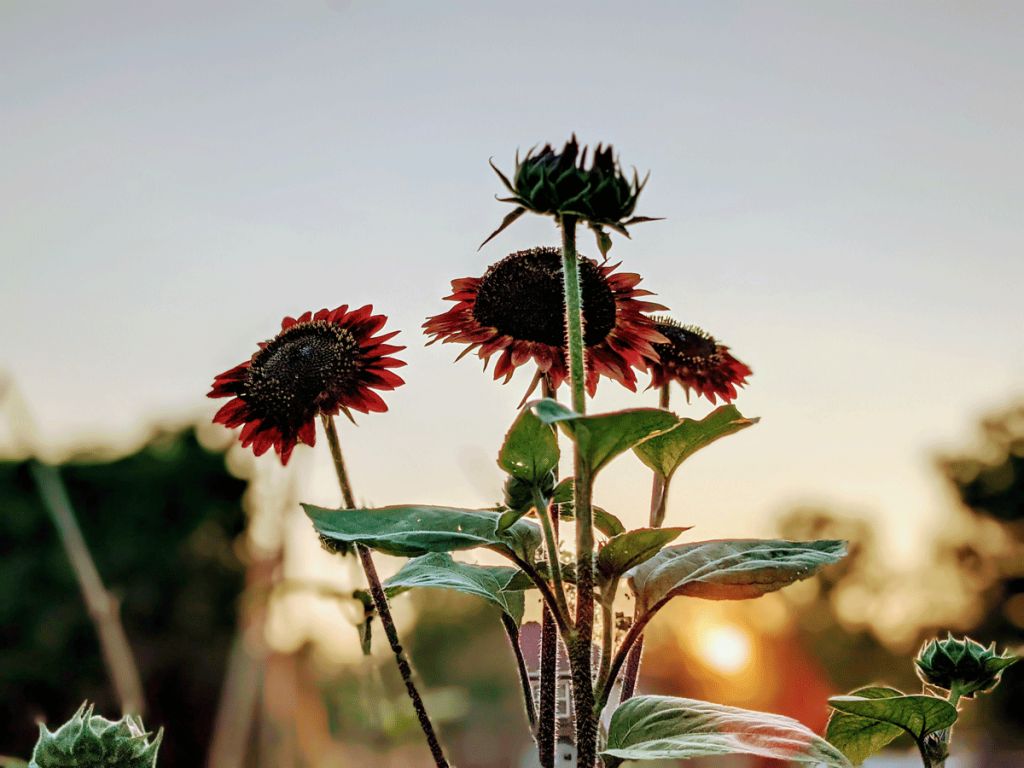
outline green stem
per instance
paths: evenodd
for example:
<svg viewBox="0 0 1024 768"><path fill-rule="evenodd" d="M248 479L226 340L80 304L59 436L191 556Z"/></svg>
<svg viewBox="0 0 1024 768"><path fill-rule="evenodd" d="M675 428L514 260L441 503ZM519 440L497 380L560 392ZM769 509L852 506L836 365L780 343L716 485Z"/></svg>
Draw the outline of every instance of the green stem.
<svg viewBox="0 0 1024 768"><path fill-rule="evenodd" d="M520 644L520 635L519 628L515 620L503 611L501 618L508 637L516 660L518 673L523 693L525 710L530 728L536 740L537 720L533 690L525 660Z"/></svg>
<svg viewBox="0 0 1024 768"><path fill-rule="evenodd" d="M593 519L591 503L592 479L590 469L578 448L574 444L574 511L576 522L577 590L575 630L567 640L572 675L578 764L582 768L593 768L597 757L597 718L594 708L594 686L592 664L592 651L594 616L594 583L593 562L594 548ZM560 221L562 232L562 261L572 410L580 414L586 413L584 326L582 300L576 246L576 216L562 214Z"/></svg>
<svg viewBox="0 0 1024 768"><path fill-rule="evenodd" d="M620 646L613 656L608 674L600 691L596 706L598 712L604 708L610 698L610 694L620 671L629 656L631 651L642 637L648 618L637 618L627 633Z"/></svg>
<svg viewBox="0 0 1024 768"><path fill-rule="evenodd" d="M551 517L549 513L548 504L539 490L534 486L533 493L534 506L537 516L541 523L547 551L549 568L551 573L555 596L559 611L564 621L568 623L570 614L566 598L559 556L558 540L553 528Z"/></svg>
<svg viewBox="0 0 1024 768"><path fill-rule="evenodd" d="M602 638L599 670L596 687L599 691L605 686L610 669L611 658L613 653L614 623L613 611L614 601L618 586L618 579L611 579L602 589L601 601L602 615Z"/></svg>
<svg viewBox="0 0 1024 768"><path fill-rule="evenodd" d="M651 527L658 528L663 524L666 512L668 493L668 482L657 472L653 472L649 520ZM644 643L644 639L641 635L631 650L627 661L620 698L620 702L628 700L634 694L641 666ZM668 409L670 402L670 394L669 383L667 382L660 388L659 397L659 408Z"/></svg>
<svg viewBox="0 0 1024 768"><path fill-rule="evenodd" d="M393 653L401 676L437 768L448 768L448 763L413 677L412 669L401 644L387 598L370 551L364 545L356 544L356 550L369 586L371 596ZM333 459L336 472L346 508L352 509L356 506L341 448L337 428L333 417L322 413L321 418Z"/></svg>
<svg viewBox="0 0 1024 768"><path fill-rule="evenodd" d="M558 733L556 712L557 708L558 650L559 636L554 614L549 608L545 607L542 620L540 671L539 719L537 739L541 768L555 768L555 751Z"/></svg>
<svg viewBox="0 0 1024 768"><path fill-rule="evenodd" d="M559 632L554 613L545 603L543 612L540 649L539 716L537 739L540 768L555 768L556 748L558 734L557 695L559 646ZM541 379L542 393L545 398L555 398L556 393L549 376L543 375ZM549 507L550 521L555 541L558 542L559 522L557 514L553 514L553 509ZM558 440L557 429L554 437Z"/></svg>

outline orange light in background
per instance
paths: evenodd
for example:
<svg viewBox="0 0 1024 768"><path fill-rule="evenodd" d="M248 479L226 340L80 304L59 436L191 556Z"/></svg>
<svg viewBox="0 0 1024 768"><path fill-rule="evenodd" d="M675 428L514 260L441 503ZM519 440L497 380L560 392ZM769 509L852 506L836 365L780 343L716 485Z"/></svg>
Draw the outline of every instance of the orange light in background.
<svg viewBox="0 0 1024 768"><path fill-rule="evenodd" d="M696 654L701 662L714 671L722 675L733 675L741 673L752 664L754 652L754 641L749 631L735 623L712 623L702 628L696 635L694 642Z"/></svg>

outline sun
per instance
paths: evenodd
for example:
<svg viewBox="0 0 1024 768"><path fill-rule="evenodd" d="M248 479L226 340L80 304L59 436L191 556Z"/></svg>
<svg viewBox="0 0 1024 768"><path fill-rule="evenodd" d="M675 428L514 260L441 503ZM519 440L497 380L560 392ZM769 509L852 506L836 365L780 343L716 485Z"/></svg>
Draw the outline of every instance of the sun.
<svg viewBox="0 0 1024 768"><path fill-rule="evenodd" d="M749 633L739 625L728 623L717 623L709 626L699 633L696 639L696 651L700 658L709 668L723 675L733 675L743 670L751 663L753 656L753 641Z"/></svg>

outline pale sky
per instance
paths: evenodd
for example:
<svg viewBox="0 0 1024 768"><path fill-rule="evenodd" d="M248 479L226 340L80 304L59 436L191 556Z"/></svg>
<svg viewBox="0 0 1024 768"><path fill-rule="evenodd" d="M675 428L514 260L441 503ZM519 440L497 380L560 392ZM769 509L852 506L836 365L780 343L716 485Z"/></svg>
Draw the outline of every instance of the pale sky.
<svg viewBox="0 0 1024 768"><path fill-rule="evenodd" d="M668 519L707 537L771 534L778 514L796 503L819 502L875 516L893 552L913 554L916 526L937 516L949 499L930 463L935 452L970 441L977 417L1024 393L1023 208L1024 4L977 2L727 2L544 3L279 1L142 3L6 1L0 4L0 366L15 376L53 448L127 437L154 421L214 412L204 397L213 375L248 357L286 313L370 301L404 332L407 386L389 395L390 412L344 432L358 496L378 504L412 501L472 506L492 503L501 489L493 458L529 375L501 388L470 359L453 366L454 347L424 347L419 323L444 309L449 279L476 274L513 249L557 242L552 224L537 217L523 219L478 254L476 246L505 213L487 158L509 170L516 149L569 137L614 143L625 165L653 171L637 212L668 220L639 226L612 250L680 319L708 327L756 371L737 405L763 422L692 460L674 488ZM597 500L636 525L645 516L649 479L640 463L626 457L601 479ZM603 384L595 409L656 402Z"/></svg>

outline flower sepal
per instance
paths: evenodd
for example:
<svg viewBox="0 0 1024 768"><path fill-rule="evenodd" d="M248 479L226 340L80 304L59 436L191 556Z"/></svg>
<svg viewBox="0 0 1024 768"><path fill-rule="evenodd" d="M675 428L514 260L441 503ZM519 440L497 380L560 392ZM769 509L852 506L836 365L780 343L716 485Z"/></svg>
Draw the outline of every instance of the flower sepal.
<svg viewBox="0 0 1024 768"><path fill-rule="evenodd" d="M128 715L115 722L94 714L94 707L84 702L75 714L54 732L50 732L44 725L40 725L40 734L28 768L154 768L163 734L162 728L152 739L152 734L146 731L140 718Z"/></svg>
<svg viewBox="0 0 1024 768"><path fill-rule="evenodd" d="M514 172L511 180L491 162L491 166L512 196L497 199L517 206L503 220L499 226L480 246L484 245L528 211L557 218L572 217L588 224L595 232L601 253L606 255L612 244L605 227L629 237L628 226L658 219L633 215L639 195L648 181L649 173L641 179L635 168L631 179L623 172L611 146L598 145L587 165L588 147L580 148L574 134L559 152L548 143L538 152L534 146L521 160L517 152Z"/></svg>
<svg viewBox="0 0 1024 768"><path fill-rule="evenodd" d="M924 682L941 689L957 692L960 696L971 698L976 694L990 691L998 685L1004 670L1019 660L1017 655L1009 653L1001 654L996 651L994 641L988 648L968 637L958 639L949 634L946 639L930 641L924 645L915 661L918 673Z"/></svg>

